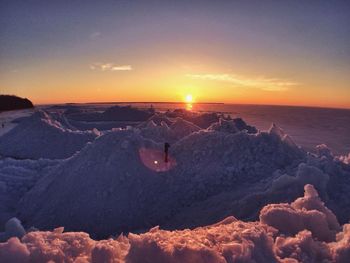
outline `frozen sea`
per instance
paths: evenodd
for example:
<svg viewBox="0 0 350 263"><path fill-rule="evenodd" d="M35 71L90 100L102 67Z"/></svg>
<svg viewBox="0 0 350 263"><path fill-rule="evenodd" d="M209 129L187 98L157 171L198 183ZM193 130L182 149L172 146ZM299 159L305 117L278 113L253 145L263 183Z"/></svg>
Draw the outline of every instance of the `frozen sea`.
<svg viewBox="0 0 350 263"><path fill-rule="evenodd" d="M231 115L233 118L240 117L250 124L261 130L268 130L272 123L275 123L291 136L296 143L309 151L313 151L315 146L321 144L326 144L337 155L343 155L350 152L350 109L317 108L313 107L280 106L262 105L217 104L216 104L192 104L192 110L202 112L220 112ZM119 103L119 105L130 105L141 108L148 108L152 105L156 110L163 111L189 107L185 104L171 103ZM77 104L83 107L93 110L102 110L117 104L115 103L106 103L102 104Z"/></svg>

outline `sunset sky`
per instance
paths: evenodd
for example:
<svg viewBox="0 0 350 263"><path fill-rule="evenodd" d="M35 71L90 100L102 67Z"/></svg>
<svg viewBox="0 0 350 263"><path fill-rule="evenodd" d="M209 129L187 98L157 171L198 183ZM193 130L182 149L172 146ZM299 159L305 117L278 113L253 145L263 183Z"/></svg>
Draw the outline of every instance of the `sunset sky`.
<svg viewBox="0 0 350 263"><path fill-rule="evenodd" d="M0 5L0 93L29 97L36 104L70 102L127 101L182 101L190 93L196 102L213 102L321 106L350 108L350 1L151 1L129 1L125 0L101 1L31 1L1 0Z"/></svg>

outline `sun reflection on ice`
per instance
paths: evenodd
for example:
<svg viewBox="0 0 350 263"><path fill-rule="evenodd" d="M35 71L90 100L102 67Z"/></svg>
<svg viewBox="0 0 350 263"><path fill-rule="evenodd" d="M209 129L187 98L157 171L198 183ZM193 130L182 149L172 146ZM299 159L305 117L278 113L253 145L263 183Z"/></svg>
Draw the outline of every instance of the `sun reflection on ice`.
<svg viewBox="0 0 350 263"><path fill-rule="evenodd" d="M186 106L186 110L191 111L193 107L194 106L190 103L187 103Z"/></svg>
<svg viewBox="0 0 350 263"><path fill-rule="evenodd" d="M191 111L193 109L193 105L194 99L192 95L193 94L187 94L184 98L185 105L185 109L189 111Z"/></svg>

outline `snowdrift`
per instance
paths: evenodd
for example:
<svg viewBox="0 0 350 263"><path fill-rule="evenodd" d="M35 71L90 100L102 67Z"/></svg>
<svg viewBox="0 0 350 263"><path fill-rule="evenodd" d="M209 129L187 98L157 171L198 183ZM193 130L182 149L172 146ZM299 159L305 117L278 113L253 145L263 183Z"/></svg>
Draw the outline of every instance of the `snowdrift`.
<svg viewBox="0 0 350 263"><path fill-rule="evenodd" d="M99 135L98 131L88 131L84 132L80 131L73 131L65 127L44 111L38 111L31 116L21 120L21 121L17 126L7 133L0 137L0 155L22 159L26 158L31 159L45 158L52 159L59 159L66 158L71 156L85 146L86 143L94 140Z"/></svg>
<svg viewBox="0 0 350 263"><path fill-rule="evenodd" d="M8 219L14 216L16 207L18 202L28 190L32 188L39 179L49 173L49 171L60 162L57 160L46 160L42 159L38 160L17 160L9 158L0 160L0 232L2 231L2 227Z"/></svg>
<svg viewBox="0 0 350 263"><path fill-rule="evenodd" d="M64 232L63 227L51 231L43 232L37 231L28 233L22 238L13 237L4 243L0 243L0 259L6 262L46 262L50 261L59 262L117 262L170 263L181 262L185 263L200 262L216 263L221 262L337 262L348 262L350 255L350 224L345 224L341 229L333 213L326 208L312 185L306 185L304 197L299 198L291 204L277 204L264 207L260 214L260 221L252 222L243 222L232 216L212 225L201 227L191 230L168 231L155 227L143 234L135 234L121 235L114 239L96 241L90 238L88 234L83 232ZM300 228L295 228L297 223L301 223Z"/></svg>
<svg viewBox="0 0 350 263"><path fill-rule="evenodd" d="M323 260L334 262L344 262L349 258L350 178L349 156L334 157L331 151L324 145L317 146L314 155L298 147L288 135L276 125L272 125L269 131L262 132L247 124L241 119L220 119L217 114L205 114L181 113L180 111L154 115L146 121L134 127L120 128L102 132L95 131L83 132L76 129L63 113L36 112L32 117L20 119L18 126L0 138L0 154L23 158L66 158L57 160L16 160L9 158L0 161L0 223L6 227L0 230L0 240L15 237L0 245L0 263L3 258L10 262L45 262L49 260L62 262L141 262L177 262L319 262ZM14 215L21 220L25 229L35 227L49 232L28 232L25 236L21 225ZM100 239L121 233L131 233L116 239L96 241L89 237ZM164 142L170 143L169 162L164 162ZM63 233L63 225L67 231L85 231ZM305 196L300 199L305 187Z"/></svg>
<svg viewBox="0 0 350 263"><path fill-rule="evenodd" d="M186 136L188 127L196 127L183 120L177 120L169 127L164 125L160 127L170 131L182 138L172 144L169 157L173 160L169 165L164 163L162 152L164 142L160 143L144 137L143 133L158 127L153 123L151 127L114 130L99 137L92 143L83 148L79 153L64 161L46 177L41 179L24 197L19 204L18 213L19 218L25 221L27 226L32 225L41 229L50 229L62 225L69 229L89 232L95 237L105 237L112 233L141 230L156 225L166 225L170 228L178 228L180 224L184 227L192 226L193 216L187 216L178 221L176 215L189 206L200 203L225 192L235 193L242 192L238 199L246 198L250 193L249 185L255 185L260 181L273 176L277 169L285 171L304 160L306 154L300 148L283 140L274 133L263 133L250 134L242 127L236 127L236 133L228 132L224 129L193 132ZM225 217L228 210L220 210L214 218L202 217L194 226L210 224ZM263 204L261 204L240 217L242 218L257 217L257 213ZM145 164L140 152L141 148L141 154L153 157L154 167ZM243 210L237 207L230 212ZM228 124L221 121L218 126ZM164 169L167 165L171 167Z"/></svg>

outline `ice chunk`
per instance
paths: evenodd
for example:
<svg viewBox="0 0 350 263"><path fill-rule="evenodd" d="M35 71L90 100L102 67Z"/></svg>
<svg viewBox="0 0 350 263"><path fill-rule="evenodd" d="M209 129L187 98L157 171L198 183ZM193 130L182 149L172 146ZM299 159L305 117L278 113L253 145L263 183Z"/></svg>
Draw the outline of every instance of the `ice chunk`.
<svg viewBox="0 0 350 263"><path fill-rule="evenodd" d="M331 159L333 158L333 154L328 146L324 144L320 144L322 145L317 145L316 147L316 151L318 155L322 157L323 156L328 157L326 158L331 158Z"/></svg>
<svg viewBox="0 0 350 263"><path fill-rule="evenodd" d="M8 220L5 225L5 232L1 233L0 234L0 243L1 241L5 241L8 239L12 237L16 237L20 238L25 235L26 232L21 223L17 218L12 218Z"/></svg>
<svg viewBox="0 0 350 263"><path fill-rule="evenodd" d="M339 231L340 226L334 214L329 209L325 207L323 202L320 199L317 192L312 185L305 185L305 193L304 197L298 199L294 202L290 204L284 204L268 205L263 208L260 213L260 221L276 228L283 233L294 235L305 229L310 230L314 236L320 240L331 241L335 239L336 232Z"/></svg>
<svg viewBox="0 0 350 263"><path fill-rule="evenodd" d="M325 243L314 239L311 232L307 230L303 230L294 237L286 237L280 236L276 238L275 245L275 251L277 256L282 259L286 260L286 262L332 262L332 257L329 248Z"/></svg>
<svg viewBox="0 0 350 263"><path fill-rule="evenodd" d="M178 117L175 120L170 126L170 128L177 138L182 138L194 132L196 132L200 130L200 128L192 123L183 119Z"/></svg>
<svg viewBox="0 0 350 263"><path fill-rule="evenodd" d="M273 134L277 136L281 139L283 139L284 135L285 137L285 132L279 127L274 123L272 123L270 128L268 132L269 134Z"/></svg>
<svg viewBox="0 0 350 263"><path fill-rule="evenodd" d="M219 122L213 124L207 129L210 131L218 131L230 133L235 133L239 131L239 130L236 126L233 120L224 120L222 117L221 119L220 117Z"/></svg>
<svg viewBox="0 0 350 263"><path fill-rule="evenodd" d="M350 164L350 153L347 155L337 157L337 159L346 164Z"/></svg>
<svg viewBox="0 0 350 263"><path fill-rule="evenodd" d="M30 253L26 245L21 243L19 239L16 237L12 237L5 243L0 243L0 262L13 263L24 263L29 262L29 257Z"/></svg>

